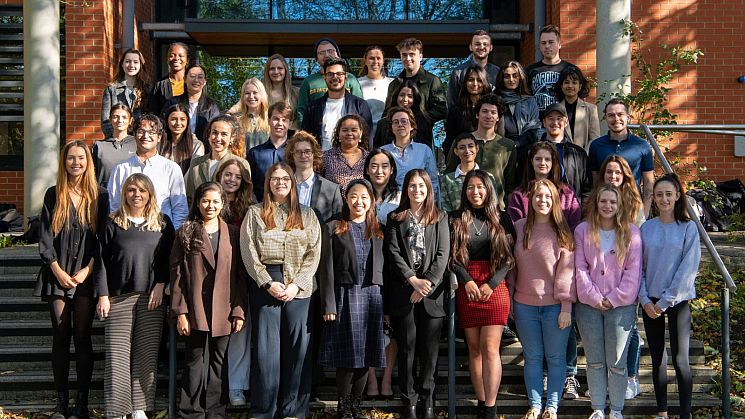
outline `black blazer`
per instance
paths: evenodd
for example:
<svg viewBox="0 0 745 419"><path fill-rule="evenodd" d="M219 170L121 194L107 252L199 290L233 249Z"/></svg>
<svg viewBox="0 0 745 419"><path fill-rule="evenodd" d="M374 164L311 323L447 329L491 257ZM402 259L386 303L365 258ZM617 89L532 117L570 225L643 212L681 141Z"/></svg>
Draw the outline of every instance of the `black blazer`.
<svg viewBox="0 0 745 419"><path fill-rule="evenodd" d="M311 192L311 197L310 206L315 212L320 224L324 224L335 215L341 212L343 204L339 185L323 177L316 173Z"/></svg>
<svg viewBox="0 0 745 419"><path fill-rule="evenodd" d="M408 238L410 222L408 218L400 223L394 219L395 212L390 212L386 226L384 245L389 274L384 279L387 314L395 316L404 316L414 307L410 300L413 288L408 282L409 277L417 275L410 260ZM435 289L422 302L427 313L433 317L444 317L446 313L444 302L445 288L449 285L443 278L447 267L450 250L450 240L448 215L442 210L440 217L436 223L425 228L425 237L426 251L423 263L423 277L431 281Z"/></svg>
<svg viewBox="0 0 745 419"><path fill-rule="evenodd" d="M357 256L353 237L349 231L339 236L335 232L340 220L333 220L323 226L321 260L319 267L319 288L322 306L321 310L323 314L337 313L335 294L335 286L345 284L355 284L358 274ZM383 286L383 269L384 263L383 250L383 239L379 239L373 236L371 240L371 248L366 262L365 281L377 285Z"/></svg>
<svg viewBox="0 0 745 419"><path fill-rule="evenodd" d="M323 131L323 117L329 93L325 93L322 97L311 102L304 112L302 124L302 129L314 135L320 144ZM372 117L370 109L366 101L345 90L344 102L342 116L350 114L356 114L362 117L367 123L368 129L372 129Z"/></svg>

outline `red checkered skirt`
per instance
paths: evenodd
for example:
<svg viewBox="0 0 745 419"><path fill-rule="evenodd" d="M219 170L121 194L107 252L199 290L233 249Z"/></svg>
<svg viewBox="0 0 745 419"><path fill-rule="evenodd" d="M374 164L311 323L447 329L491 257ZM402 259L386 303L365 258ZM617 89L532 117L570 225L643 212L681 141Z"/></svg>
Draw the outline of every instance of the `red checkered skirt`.
<svg viewBox="0 0 745 419"><path fill-rule="evenodd" d="M505 281L502 281L493 292L488 300L484 302L478 301L470 301L463 285L459 286L456 292L456 310L460 327L465 328L477 327L493 325L506 325L510 308L509 292ZM488 281L491 276L491 266L489 261L470 261L467 268L468 272L474 280L479 287Z"/></svg>

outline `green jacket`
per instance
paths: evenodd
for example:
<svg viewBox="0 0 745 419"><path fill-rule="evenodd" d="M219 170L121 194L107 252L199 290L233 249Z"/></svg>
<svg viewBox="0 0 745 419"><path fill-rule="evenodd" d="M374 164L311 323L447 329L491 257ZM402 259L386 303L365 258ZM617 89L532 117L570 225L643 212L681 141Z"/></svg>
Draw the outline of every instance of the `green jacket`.
<svg viewBox="0 0 745 419"><path fill-rule="evenodd" d="M465 174L455 178L455 170L447 173L440 175L441 207L442 210L449 213L460 208L462 189L465 178ZM497 190L497 183L493 176L487 172L496 190ZM500 203L500 211L504 210L504 206Z"/></svg>
<svg viewBox="0 0 745 419"><path fill-rule="evenodd" d="M302 126L302 121L304 113L311 101L321 98L328 90L322 73L315 73L305 78L299 90L297 109L297 126ZM356 77L351 73L347 72L345 87L350 93L358 97L363 98L362 90Z"/></svg>
<svg viewBox="0 0 745 419"><path fill-rule="evenodd" d="M505 196L515 188L518 177L515 172L517 159L516 146L516 142L497 134L495 139L487 142L475 139L471 133L466 133L461 136L469 136L473 138L479 146L479 151L476 158L476 162L481 170L483 170L492 175L495 181L495 188L500 209L505 209ZM447 161L446 172L453 172L460 162L458 158L454 153L451 146Z"/></svg>

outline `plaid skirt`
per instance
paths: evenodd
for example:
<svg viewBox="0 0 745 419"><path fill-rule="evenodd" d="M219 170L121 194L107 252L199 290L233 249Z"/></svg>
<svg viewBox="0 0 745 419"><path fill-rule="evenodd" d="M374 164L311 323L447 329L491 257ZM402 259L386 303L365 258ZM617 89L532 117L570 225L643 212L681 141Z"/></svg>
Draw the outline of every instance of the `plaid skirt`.
<svg viewBox="0 0 745 419"><path fill-rule="evenodd" d="M461 285L456 292L456 310L460 327L465 328L477 327L493 325L506 325L510 309L510 303L509 292L506 285L506 281L502 281L493 292L488 300L484 302L478 301L470 301L465 291L465 287ZM467 270L478 286L480 286L488 281L492 274L490 261L470 261L468 265Z"/></svg>
<svg viewBox="0 0 745 419"><path fill-rule="evenodd" d="M324 367L350 368L385 367L386 362L385 353L383 314L383 302L380 286L376 285L365 286L357 285L335 286L337 312L336 321L324 322L322 331L318 363Z"/></svg>

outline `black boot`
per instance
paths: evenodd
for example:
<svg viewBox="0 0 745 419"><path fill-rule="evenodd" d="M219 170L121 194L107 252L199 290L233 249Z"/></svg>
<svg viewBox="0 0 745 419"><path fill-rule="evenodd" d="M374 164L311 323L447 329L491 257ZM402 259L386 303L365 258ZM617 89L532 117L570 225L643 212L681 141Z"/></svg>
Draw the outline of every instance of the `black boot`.
<svg viewBox="0 0 745 419"><path fill-rule="evenodd" d="M88 406L88 391L78 391L76 399L76 406L72 410L69 419L90 419L89 411Z"/></svg>
<svg viewBox="0 0 745 419"><path fill-rule="evenodd" d="M405 419L417 419L416 410L416 406L405 406L403 410L402 418Z"/></svg>
<svg viewBox="0 0 745 419"><path fill-rule="evenodd" d="M479 419L484 419L485 415L485 401L481 400L478 400L477 403L476 418Z"/></svg>
<svg viewBox="0 0 745 419"><path fill-rule="evenodd" d="M337 409L337 419L353 419L350 396L346 396L344 397L340 397L338 402Z"/></svg>
<svg viewBox="0 0 745 419"><path fill-rule="evenodd" d="M496 405L494 406L485 406L485 419L496 419L497 417L497 410Z"/></svg>
<svg viewBox="0 0 745 419"><path fill-rule="evenodd" d="M351 413L354 419L367 419L367 416L363 414L361 407L361 397L351 396L350 401L350 407Z"/></svg>
<svg viewBox="0 0 745 419"><path fill-rule="evenodd" d="M57 392L57 404L53 413L50 419L66 419L69 413L69 392L67 391Z"/></svg>

